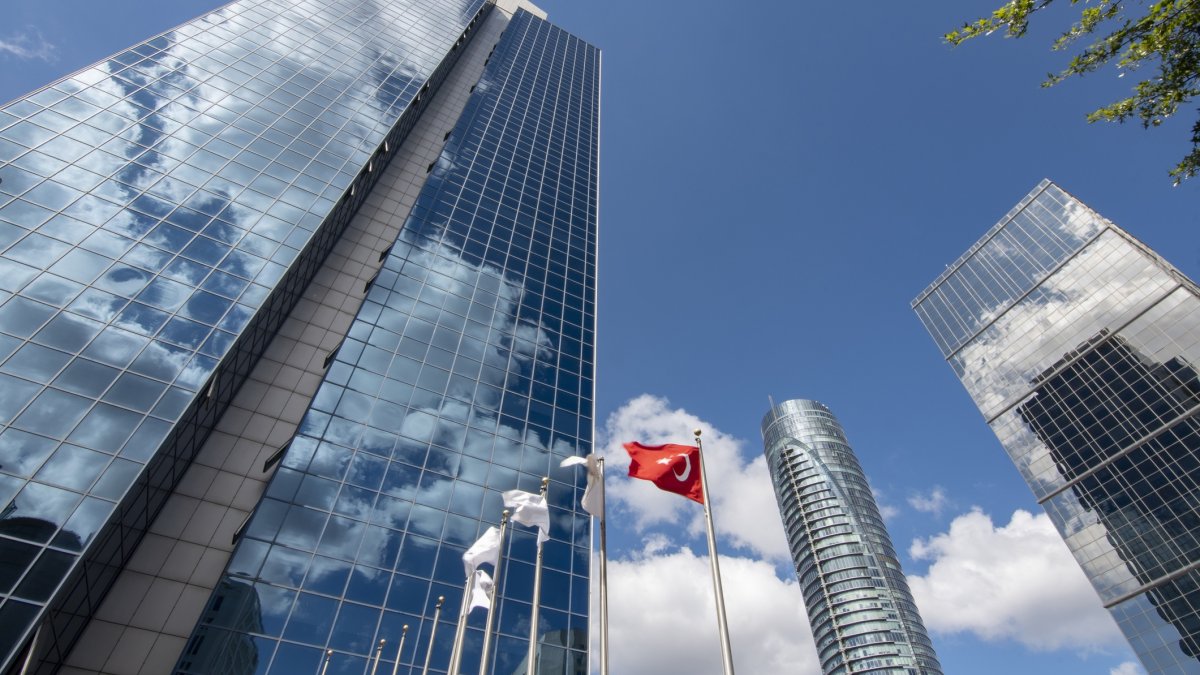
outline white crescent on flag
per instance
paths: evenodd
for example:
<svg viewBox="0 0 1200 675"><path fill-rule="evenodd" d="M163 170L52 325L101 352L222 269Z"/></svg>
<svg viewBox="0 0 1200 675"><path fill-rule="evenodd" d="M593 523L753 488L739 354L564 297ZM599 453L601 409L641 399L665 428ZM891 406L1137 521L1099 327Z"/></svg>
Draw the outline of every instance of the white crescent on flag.
<svg viewBox="0 0 1200 675"><path fill-rule="evenodd" d="M672 469L672 472L676 479L682 482L686 482L690 476L692 468L689 455L685 454L680 454L675 457L682 457L685 462L685 469L682 475Z"/></svg>

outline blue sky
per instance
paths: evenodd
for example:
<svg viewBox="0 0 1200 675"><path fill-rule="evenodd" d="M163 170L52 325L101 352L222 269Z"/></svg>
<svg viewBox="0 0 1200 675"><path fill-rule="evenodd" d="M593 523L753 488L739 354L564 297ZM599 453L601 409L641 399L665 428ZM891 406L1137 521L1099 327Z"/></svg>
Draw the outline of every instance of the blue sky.
<svg viewBox="0 0 1200 675"><path fill-rule="evenodd" d="M1071 8L1049 14L1021 41L992 37L951 50L940 35L993 8L993 0L915 3L659 2L544 0L550 19L604 49L597 424L612 449L624 440L684 441L697 422L712 436L713 486L727 490L717 501L736 658L746 673L813 673L802 616L774 516L753 518L764 492L758 425L771 397L821 399L837 414L890 515L888 524L947 673L1132 674L1132 655L1115 632L996 440L909 308L911 299L1045 176L1137 236L1194 279L1200 271L1196 200L1200 179L1174 188L1166 172L1187 151L1194 105L1159 129L1084 123L1085 113L1124 94L1137 80L1109 69L1046 91L1038 83L1068 59L1047 48ZM650 620L660 628L683 616L692 630L708 632L704 544L691 503L613 476L610 489L614 630L614 673L656 672L653 658L696 663L697 674L718 673L719 656L677 630L653 633L655 648L640 649ZM0 35L0 100L6 101L216 6L205 1L80 3L63 0L11 0ZM660 598L676 609L647 618L645 608Z"/></svg>

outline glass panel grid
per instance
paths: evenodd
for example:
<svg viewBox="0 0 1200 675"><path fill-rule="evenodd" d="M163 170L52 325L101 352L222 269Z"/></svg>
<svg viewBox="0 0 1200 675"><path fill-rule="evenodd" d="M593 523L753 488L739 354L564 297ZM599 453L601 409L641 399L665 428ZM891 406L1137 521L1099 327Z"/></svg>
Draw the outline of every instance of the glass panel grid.
<svg viewBox="0 0 1200 675"><path fill-rule="evenodd" d="M8 571L14 582L0 594L0 615L35 617L71 566L62 555L108 547L109 536L100 534L111 512L154 513L161 502L119 504L144 467L168 487L182 470L155 453L163 443L193 447L194 421L204 430L229 394L247 364L240 350L228 373L217 368L242 337L261 350L261 332L296 290L298 258L326 247L345 220L346 192L387 136L406 123L422 89L483 5L482 0L422 0L406 5L351 0L324 2L238 1L101 62L3 108L0 133L0 342L3 349L0 440L6 460L0 470L0 536L9 547L32 541L44 547L41 557ZM31 623L0 636L0 659L10 659ZM89 481L69 477L72 463L94 472ZM196 417L186 430L174 425L184 414Z"/></svg>
<svg viewBox="0 0 1200 675"><path fill-rule="evenodd" d="M598 89L599 53L596 49L522 10L511 21L336 356L301 425L178 666L179 672L210 672L233 659L255 663L262 672L293 672L318 666L325 649L333 649L329 673L361 672L380 637L395 645L402 625L410 625L403 663L420 666L429 644L434 598L446 597L431 670L445 673L463 582L461 554L502 512L500 492L514 488L537 491L542 476L551 476L552 537L546 546L542 608L542 672L583 672L586 667L590 533L587 517L576 509L585 478L557 467L562 458L589 452L592 444ZM501 585L494 672L514 672L525 657L534 561L534 534L517 526L511 530ZM476 612L468 630L466 664L478 663L483 616ZM385 654L381 668L390 668L395 653Z"/></svg>
<svg viewBox="0 0 1200 675"><path fill-rule="evenodd" d="M1200 594L1192 567L1200 561L1200 383L1195 364L1200 362L1200 294L1196 286L1131 237L1068 196L1045 206L1036 196L969 253L975 261L1014 224L1029 221L1043 234L1013 239L1012 248L996 249L995 267L1019 270L1013 278L1030 280L1015 302L944 303L944 289L972 288L982 297L995 292L986 277L973 276L969 264L958 265L913 304L960 378L1053 521L1150 673L1200 673Z"/></svg>

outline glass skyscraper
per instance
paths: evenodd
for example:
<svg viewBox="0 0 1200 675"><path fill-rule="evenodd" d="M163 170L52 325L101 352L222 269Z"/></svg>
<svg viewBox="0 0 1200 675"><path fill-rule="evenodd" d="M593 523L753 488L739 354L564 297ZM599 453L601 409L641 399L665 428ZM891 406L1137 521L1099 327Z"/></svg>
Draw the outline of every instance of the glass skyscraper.
<svg viewBox="0 0 1200 675"><path fill-rule="evenodd" d="M1200 417L1200 380L1195 369L1200 360L1200 288L1141 243L1050 182L1043 182L913 302L915 310L1041 503L1146 668L1152 674L1200 674Z"/></svg>
<svg viewBox="0 0 1200 675"><path fill-rule="evenodd" d="M789 400L773 407L762 420L765 454L824 675L872 672L899 675L941 675L941 669L863 471L835 417L824 404L809 400Z"/></svg>
<svg viewBox="0 0 1200 675"><path fill-rule="evenodd" d="M462 585L461 552L501 514L500 490L534 490L547 474L553 519L540 611L543 662L573 674L586 666L589 528L576 504L583 477L556 468L562 457L589 452L592 443L599 51L548 23L536 7L476 0L238 0L0 108L0 505L0 673L28 662L32 672L116 672L267 673L315 672L330 649L329 673L360 672L379 638L397 646L400 625L411 625L401 662L421 664L428 644L434 597L448 597L431 669L443 673ZM514 530L500 595L494 672L508 674L524 659L532 580L533 534ZM477 616L468 632L467 669L482 640Z"/></svg>

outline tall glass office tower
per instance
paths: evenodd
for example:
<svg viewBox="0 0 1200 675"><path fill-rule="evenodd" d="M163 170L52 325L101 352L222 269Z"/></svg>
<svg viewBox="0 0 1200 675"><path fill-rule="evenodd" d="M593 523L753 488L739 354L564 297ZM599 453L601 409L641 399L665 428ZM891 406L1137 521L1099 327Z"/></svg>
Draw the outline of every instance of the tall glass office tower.
<svg viewBox="0 0 1200 675"><path fill-rule="evenodd" d="M941 669L863 471L835 417L824 404L809 400L790 400L773 407L763 419L762 428L766 458L824 674L873 673L901 675L941 675Z"/></svg>
<svg viewBox="0 0 1200 675"><path fill-rule="evenodd" d="M1050 182L1041 183L913 302L914 308L1048 514L1150 674L1200 674L1200 417L1200 381L1195 368L1200 359L1200 288L1135 239Z"/></svg>
<svg viewBox="0 0 1200 675"><path fill-rule="evenodd" d="M500 515L499 491L517 487L532 491L549 474L553 518L540 613L544 662L574 673L586 664L589 522L576 511L578 475L556 469L561 457L589 452L592 442L599 51L545 21L539 9L481 0L238 0L0 108L0 505L0 673L29 664L29 671L234 673L315 672L330 649L328 673L360 672L379 638L397 644L400 625L411 625L402 662L419 663L429 644L433 597L447 596L446 622L453 622L462 583L461 552ZM532 582L532 534L514 531L502 585L494 672L511 672L523 660ZM444 672L452 630L442 626L430 670ZM473 622L467 659L478 658L481 632Z"/></svg>

